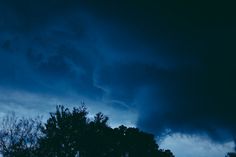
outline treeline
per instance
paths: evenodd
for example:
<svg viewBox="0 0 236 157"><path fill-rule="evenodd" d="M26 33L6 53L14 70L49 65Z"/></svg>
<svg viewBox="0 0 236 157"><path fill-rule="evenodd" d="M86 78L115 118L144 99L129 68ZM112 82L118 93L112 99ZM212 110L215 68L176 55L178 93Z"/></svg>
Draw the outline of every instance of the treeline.
<svg viewBox="0 0 236 157"><path fill-rule="evenodd" d="M155 140L154 135L141 131L137 128L130 128L123 126L123 125L117 128L111 128L108 124L108 117L103 115L102 113L97 113L92 120L88 118L88 110L83 106L70 110L62 106L57 106L55 112L51 113L46 123L43 123L40 118L19 118L13 114L7 116L2 119L2 124L0 130L0 153L5 157L75 157L78 152L80 157L175 157L170 150L164 150L160 149Z"/></svg>

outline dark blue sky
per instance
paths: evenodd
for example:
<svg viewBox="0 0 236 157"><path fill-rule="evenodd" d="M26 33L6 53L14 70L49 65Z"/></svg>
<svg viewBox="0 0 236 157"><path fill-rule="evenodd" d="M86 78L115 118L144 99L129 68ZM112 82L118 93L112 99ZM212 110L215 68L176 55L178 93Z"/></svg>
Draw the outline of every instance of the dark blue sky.
<svg viewBox="0 0 236 157"><path fill-rule="evenodd" d="M232 140L236 133L235 119L236 76L235 47L236 25L234 5L221 2L201 1L196 2L176 1L165 2L148 0L144 1L106 0L102 1L50 0L19 1L15 0L0 1L0 108L2 114L12 110L33 115L39 113L46 113L52 110L56 104L61 103L73 106L84 100L92 112L101 111L111 116L111 123L115 125L122 123L129 125L134 125L160 136L166 129L176 133L180 133L192 135L209 135L214 141L221 142Z"/></svg>

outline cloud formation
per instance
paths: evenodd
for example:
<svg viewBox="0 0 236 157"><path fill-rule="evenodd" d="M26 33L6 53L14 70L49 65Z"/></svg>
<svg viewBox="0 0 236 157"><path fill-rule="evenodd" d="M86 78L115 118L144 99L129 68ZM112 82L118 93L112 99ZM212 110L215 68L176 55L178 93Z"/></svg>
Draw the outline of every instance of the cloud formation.
<svg viewBox="0 0 236 157"><path fill-rule="evenodd" d="M186 3L181 1L168 3L159 1L155 3L151 1L144 2L106 1L102 3L95 1L66 1L62 0L56 1L12 1L0 1L1 6L0 17L0 85L2 89L30 92L41 95L42 94L58 97L87 98L95 102L102 102L107 105L102 108L105 112L107 106L115 109L110 113L118 117L118 111L137 113L130 117L132 122L143 129L150 131L158 135L167 129L177 132L181 132L193 134L206 133L216 140L224 140L236 135L235 118L235 77L236 65L234 61L235 43L235 30L236 22L233 17L234 13L232 7L215 3L213 8L210 3ZM218 12L219 8L223 12Z"/></svg>

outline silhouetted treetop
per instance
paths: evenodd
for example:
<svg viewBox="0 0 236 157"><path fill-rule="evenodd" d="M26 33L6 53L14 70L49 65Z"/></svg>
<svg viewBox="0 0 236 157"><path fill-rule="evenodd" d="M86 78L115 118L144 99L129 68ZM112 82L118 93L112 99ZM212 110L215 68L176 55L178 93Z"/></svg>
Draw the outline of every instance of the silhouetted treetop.
<svg viewBox="0 0 236 157"><path fill-rule="evenodd" d="M9 129L7 130L3 128L0 133L0 150L4 157L22 157L22 152L24 157L74 157L79 152L80 157L155 157L174 157L170 150L161 150L156 143L154 135L142 131L137 128L131 127L127 127L122 125L117 128L111 128L108 124L109 118L100 112L95 115L93 119L88 119L88 112L86 107L82 106L71 110L62 106L57 106L55 112L50 113L50 116L45 124L39 125L41 122L23 119L10 121L3 125ZM9 130L16 131L12 134L8 134ZM19 133L25 135L18 139ZM5 138L8 141L3 145ZM39 130L41 134L37 134Z"/></svg>

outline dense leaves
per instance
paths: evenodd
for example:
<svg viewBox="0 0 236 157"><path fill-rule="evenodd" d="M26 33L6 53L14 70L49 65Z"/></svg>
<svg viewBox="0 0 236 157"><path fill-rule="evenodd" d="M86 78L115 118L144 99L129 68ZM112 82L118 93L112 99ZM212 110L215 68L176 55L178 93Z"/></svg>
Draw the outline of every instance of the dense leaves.
<svg viewBox="0 0 236 157"><path fill-rule="evenodd" d="M117 128L111 128L108 124L108 117L101 113L97 113L92 120L88 118L88 111L84 106L77 108L73 108L71 111L63 106L57 106L56 112L50 114L50 116L46 123L42 126L40 122L32 119L16 119L5 121L5 122L1 130L0 142L0 150L4 157L6 156L17 157L35 157L75 157L79 151L80 157L156 157L174 157L170 150L161 150L156 143L153 135L139 130L138 128L130 128L123 126L123 125Z"/></svg>

